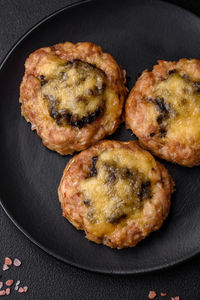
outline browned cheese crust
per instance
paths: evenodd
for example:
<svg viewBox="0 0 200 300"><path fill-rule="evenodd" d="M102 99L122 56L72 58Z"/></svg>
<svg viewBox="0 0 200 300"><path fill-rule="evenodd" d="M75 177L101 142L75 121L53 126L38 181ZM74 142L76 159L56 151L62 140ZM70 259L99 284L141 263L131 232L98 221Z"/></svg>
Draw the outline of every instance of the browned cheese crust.
<svg viewBox="0 0 200 300"><path fill-rule="evenodd" d="M182 60L170 62L159 60L157 65L154 66L152 72L145 70L137 81L127 100L125 108L125 117L127 128L130 128L139 139L140 145L149 150L154 154L162 158L182 165L191 167L200 164L200 61L196 59L180 59Z"/></svg>
<svg viewBox="0 0 200 300"><path fill-rule="evenodd" d="M87 42L73 44L69 42L65 42L49 47L42 48L36 51L29 56L25 63L25 72L20 89L20 93L21 113L32 126L32 130L36 129L37 133L41 138L44 145L53 150L63 155L67 154L71 154L75 151L81 151L106 136L111 134L115 131L122 120L122 113L124 101L127 94L125 72L118 65L110 54L103 52L102 48L94 44Z"/></svg>
<svg viewBox="0 0 200 300"><path fill-rule="evenodd" d="M174 184L172 179L165 167L156 161L150 153L140 148L136 141L122 142L104 140L75 156L70 160L65 169L58 189L58 193L64 217L68 219L77 229L84 230L86 234L86 238L94 242L103 244L112 248L116 248L133 247L153 231L158 230L169 213L170 205L170 200Z"/></svg>

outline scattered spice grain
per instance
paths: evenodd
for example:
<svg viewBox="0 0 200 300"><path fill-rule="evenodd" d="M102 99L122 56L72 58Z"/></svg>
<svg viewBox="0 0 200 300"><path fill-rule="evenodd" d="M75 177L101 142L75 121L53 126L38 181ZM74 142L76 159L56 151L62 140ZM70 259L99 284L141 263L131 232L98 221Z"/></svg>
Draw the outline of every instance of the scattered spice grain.
<svg viewBox="0 0 200 300"><path fill-rule="evenodd" d="M19 267L21 265L21 261L19 259L15 258L14 261L14 266Z"/></svg>
<svg viewBox="0 0 200 300"><path fill-rule="evenodd" d="M6 295L9 295L10 293L10 288L7 288L6 291Z"/></svg>
<svg viewBox="0 0 200 300"><path fill-rule="evenodd" d="M8 279L5 283L1 282L0 283L0 296L9 295L11 293L11 289L10 287L14 284L14 280L12 279ZM19 259L15 258L13 262L12 259L8 257L5 257L5 260L2 269L4 271L8 270L12 264L17 267L21 266L22 262ZM20 293L26 293L28 290L28 286L20 287L19 288L20 282L20 280L17 280L15 284L14 290L19 292ZM3 290L1 290L4 284L8 287L7 288Z"/></svg>
<svg viewBox="0 0 200 300"><path fill-rule="evenodd" d="M20 293L24 293L24 290L21 286L18 291Z"/></svg>
<svg viewBox="0 0 200 300"><path fill-rule="evenodd" d="M21 280L18 280L15 285L15 288L13 288L17 291L19 287L20 281Z"/></svg>
<svg viewBox="0 0 200 300"><path fill-rule="evenodd" d="M155 291L150 291L148 296L150 300L151 299L154 299L156 296L157 295Z"/></svg>
<svg viewBox="0 0 200 300"><path fill-rule="evenodd" d="M25 293L26 291L27 293L28 288L29 287L25 286L23 288Z"/></svg>
<svg viewBox="0 0 200 300"><path fill-rule="evenodd" d="M7 280L6 282L6 286L10 286L13 285L14 281L15 280Z"/></svg>
<svg viewBox="0 0 200 300"><path fill-rule="evenodd" d="M12 266L12 261L9 257L5 257L5 264L10 266L11 264Z"/></svg>
<svg viewBox="0 0 200 300"><path fill-rule="evenodd" d="M6 295L6 291L5 290L1 290L0 292L0 296L2 296Z"/></svg>
<svg viewBox="0 0 200 300"><path fill-rule="evenodd" d="M4 263L2 270L5 271L9 269L9 266L5 264Z"/></svg>

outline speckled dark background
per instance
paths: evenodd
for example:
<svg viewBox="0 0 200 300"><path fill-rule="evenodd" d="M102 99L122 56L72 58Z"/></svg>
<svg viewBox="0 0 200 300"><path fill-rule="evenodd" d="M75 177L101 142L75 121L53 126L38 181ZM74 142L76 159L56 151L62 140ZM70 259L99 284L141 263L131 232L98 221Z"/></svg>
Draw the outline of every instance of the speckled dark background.
<svg viewBox="0 0 200 300"><path fill-rule="evenodd" d="M16 257L20 258L23 262L21 267L4 272L0 271L0 280L4 281L11 278L16 280L20 279L23 285L29 285L29 293L20 295L13 291L9 297L12 299L23 299L46 300L51 299L55 300L74 299L127 299L142 300L148 299L148 291L152 289L161 292L169 293L167 297L159 297L155 299L170 299L170 296L179 296L183 300L200 300L200 294L199 288L200 284L200 256L180 265L164 271L140 276L115 276L101 275L83 271L60 262L45 253L27 239L12 223L5 214L1 207L0 209L0 264L3 264L4 256ZM0 0L0 62L8 51L19 38L32 26L44 17L58 9L77 1L69 0L33 0ZM188 9L200 16L200 1L193 1L186 0L182 1L168 1Z"/></svg>

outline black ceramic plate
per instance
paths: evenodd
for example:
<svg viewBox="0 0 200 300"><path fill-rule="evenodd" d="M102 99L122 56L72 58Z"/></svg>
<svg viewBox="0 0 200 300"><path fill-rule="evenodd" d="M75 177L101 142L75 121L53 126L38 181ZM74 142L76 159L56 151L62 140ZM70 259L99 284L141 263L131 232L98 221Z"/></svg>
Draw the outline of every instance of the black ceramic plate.
<svg viewBox="0 0 200 300"><path fill-rule="evenodd" d="M172 206L170 215L160 231L152 234L136 247L119 251L89 242L84 237L83 232L78 231L62 217L57 195L57 188L65 166L71 156L64 157L45 148L36 133L31 132L30 126L20 115L20 106L18 102L19 86L23 75L25 58L33 51L38 48L69 40L73 42L84 41L90 41L100 45L115 57L119 64L125 68L130 79L129 88L135 83L137 74L147 68L151 69L158 59L175 60L184 57L190 58L194 57L199 58L200 40L200 21L197 17L186 11L170 4L154 1L117 1L100 0L68 7L52 15L30 30L15 46L3 62L0 72L0 138L1 142L0 153L0 193L2 206L13 221L31 240L47 252L67 263L89 270L108 273L140 273L159 269L173 265L197 254L200 249L200 205L199 201L200 193L200 168L196 167L191 169L165 163L176 183L176 192L172 198ZM112 137L121 140L135 139L122 125Z"/></svg>

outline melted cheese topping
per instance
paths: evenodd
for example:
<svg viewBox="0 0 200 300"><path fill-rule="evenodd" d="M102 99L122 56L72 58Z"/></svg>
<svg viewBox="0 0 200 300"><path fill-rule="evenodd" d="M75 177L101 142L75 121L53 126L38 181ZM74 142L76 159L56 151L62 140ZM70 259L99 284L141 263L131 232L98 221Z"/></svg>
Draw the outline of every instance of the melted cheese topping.
<svg viewBox="0 0 200 300"><path fill-rule="evenodd" d="M89 231L99 237L103 235L111 232L117 227L123 226L128 218L139 216L144 201L151 197L150 195L153 191L156 179L149 179L152 168L156 168L156 162L152 156L147 156L143 153L139 151L133 151L126 149L111 149L105 151L99 155L95 166L97 171L97 176L88 178L81 182L80 189L84 196L85 202L87 208L88 218L90 220ZM141 189L146 181L149 183L148 192L142 199Z"/></svg>
<svg viewBox="0 0 200 300"><path fill-rule="evenodd" d="M106 86L106 78L104 72L86 63L79 61L72 62L74 63L69 62L61 65L57 65L56 72L54 67L52 75L48 74L47 81L42 87L42 92L44 99L45 97L57 100L57 110L67 109L70 112L79 116L80 117L87 116L89 112L95 111L98 107L103 105L104 97L104 90Z"/></svg>
<svg viewBox="0 0 200 300"><path fill-rule="evenodd" d="M169 103L173 111L173 113L168 122L167 131L167 138L171 139L172 138L184 143L188 140L191 144L191 141L199 140L200 138L200 92L195 90L193 81L187 77L185 78L176 72L177 73L172 74L166 79L156 85L154 89L153 96L156 97L162 97L165 102ZM158 113L156 110L156 114L158 117Z"/></svg>
<svg viewBox="0 0 200 300"><path fill-rule="evenodd" d="M67 126L71 126L70 122L56 122L60 120L56 118L57 111L62 112L62 110L66 111L77 119L79 119L91 116L90 112L92 113L100 107L103 117L104 126L106 126L109 131L109 127L113 128L116 121L121 115L122 110L121 103L117 93L115 91L111 86L104 72L92 65L79 61L80 63L78 67L74 68L65 60L55 56L46 55L39 62L37 66L38 79L41 81L41 90L39 97L46 107L47 108L48 116L45 109L44 119L48 118L49 121L55 122L59 125ZM52 107L55 108L54 114L51 114ZM89 122L83 122L83 126L91 121L92 117ZM101 87L103 82L103 92L102 94ZM85 80L81 81L81 77L85 77ZM95 91L92 95L90 90ZM52 117L49 120L49 115ZM97 114L98 117L101 114Z"/></svg>
<svg viewBox="0 0 200 300"><path fill-rule="evenodd" d="M38 78L41 82L41 92L39 96L50 112L48 101L44 102L44 98L48 100L48 96L52 95L53 102L61 108L65 107L71 110L72 114L83 116L89 112L89 110L93 110L100 105L104 107L103 111L104 117L104 125L109 129L108 125L112 128L114 123L121 115L122 109L119 98L115 90L111 87L109 82L103 71L102 71L94 66L92 67L92 73L86 71L86 80L81 82L81 84L76 86L76 84L68 87L65 84L65 80L68 80L69 85L75 83L78 78L83 76L79 74L78 70L73 70L67 67L67 61L58 57L48 55L43 57L37 66ZM102 79L106 86L103 94L96 96L92 95L88 95L88 91L91 87L96 89L96 86L100 86ZM84 96L86 98L85 103L81 101L75 101L75 99L80 96ZM73 76L70 78L63 74L59 74L63 72L68 73ZM42 83L41 74L44 78L44 82L47 81L43 86ZM81 73L84 73L84 63L83 64L83 69ZM45 120L48 116L44 113ZM56 121L51 117L52 122ZM67 127L71 125L63 124ZM85 63L88 67L89 64ZM85 96L86 92L87 96Z"/></svg>

